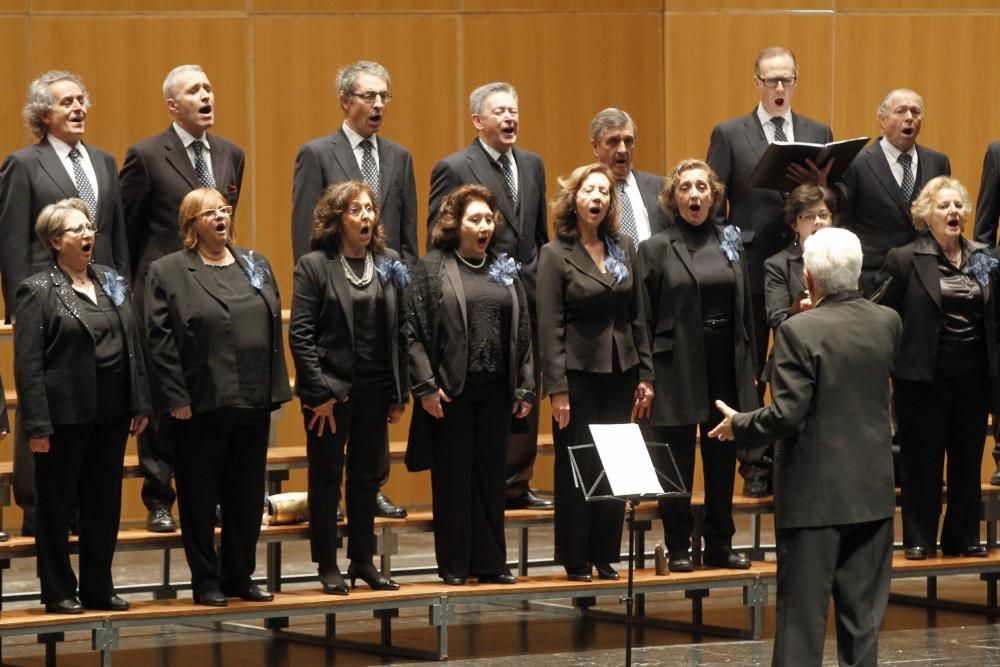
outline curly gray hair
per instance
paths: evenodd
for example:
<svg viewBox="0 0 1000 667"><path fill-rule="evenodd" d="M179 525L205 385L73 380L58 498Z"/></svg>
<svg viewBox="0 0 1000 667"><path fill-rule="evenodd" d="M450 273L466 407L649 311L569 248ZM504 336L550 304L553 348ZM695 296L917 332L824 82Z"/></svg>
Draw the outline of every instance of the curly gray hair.
<svg viewBox="0 0 1000 667"><path fill-rule="evenodd" d="M52 84L62 81L69 81L79 86L84 96L84 108L89 109L91 103L87 89L79 77L67 71L51 70L41 75L29 84L26 103L22 111L22 117L26 126L30 129L35 136L42 140L47 134L47 127L43 121L45 115L52 111L54 104L50 87Z"/></svg>

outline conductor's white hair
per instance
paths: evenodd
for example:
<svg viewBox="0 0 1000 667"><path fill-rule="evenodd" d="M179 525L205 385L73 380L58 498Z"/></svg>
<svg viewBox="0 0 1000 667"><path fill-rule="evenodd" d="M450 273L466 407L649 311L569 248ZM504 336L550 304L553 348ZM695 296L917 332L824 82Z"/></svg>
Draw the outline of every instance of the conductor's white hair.
<svg viewBox="0 0 1000 667"><path fill-rule="evenodd" d="M853 233L845 229L832 227L818 230L808 237L805 243L803 254L804 265L819 290L825 295L848 291L853 291L858 289L862 263L862 248L858 237Z"/></svg>

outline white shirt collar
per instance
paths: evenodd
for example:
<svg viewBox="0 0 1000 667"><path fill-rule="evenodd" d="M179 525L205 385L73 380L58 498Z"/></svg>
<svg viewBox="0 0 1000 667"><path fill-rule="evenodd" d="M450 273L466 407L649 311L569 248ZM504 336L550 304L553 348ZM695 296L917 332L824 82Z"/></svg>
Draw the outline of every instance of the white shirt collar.
<svg viewBox="0 0 1000 667"><path fill-rule="evenodd" d="M478 140L481 145L486 151L491 158L495 161L497 161L501 154L501 153L490 146L480 138ZM512 149L505 154L512 163L513 161Z"/></svg>
<svg viewBox="0 0 1000 667"><path fill-rule="evenodd" d="M46 137L49 143L56 152L61 161L68 159L69 154L74 147L59 139L53 135L49 134ZM75 147L79 149L80 153L84 156L90 158L81 139Z"/></svg>
<svg viewBox="0 0 1000 667"><path fill-rule="evenodd" d="M758 103L757 110L757 116L762 125L772 121L773 116L767 113L767 112L764 108L762 103ZM785 122L782 129L791 127L792 123L792 114L790 106L784 114L779 115L785 120Z"/></svg>
<svg viewBox="0 0 1000 667"><path fill-rule="evenodd" d="M203 133L201 137L197 138L192 135L177 123L173 122L173 128L181 140L184 147L187 148L196 141L200 141L206 149L211 150L211 147L207 139L207 132Z"/></svg>
<svg viewBox="0 0 1000 667"><path fill-rule="evenodd" d="M883 136L880 141L882 148L891 164L898 162L898 158L903 153ZM913 158L916 159L915 143L907 153Z"/></svg>
<svg viewBox="0 0 1000 667"><path fill-rule="evenodd" d="M373 134L369 137L364 137L356 132L344 121L342 125L342 128L350 143L352 150L357 150L360 143L366 139L368 139L372 144L376 153L378 151L377 140L377 135Z"/></svg>

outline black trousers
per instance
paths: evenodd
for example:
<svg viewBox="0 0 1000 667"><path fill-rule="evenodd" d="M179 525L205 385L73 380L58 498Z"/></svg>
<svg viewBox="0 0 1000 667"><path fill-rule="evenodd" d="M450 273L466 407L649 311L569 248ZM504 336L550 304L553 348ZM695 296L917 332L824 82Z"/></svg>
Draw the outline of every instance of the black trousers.
<svg viewBox="0 0 1000 667"><path fill-rule="evenodd" d="M131 419L126 417L101 423L55 426L48 453L34 455L36 480L35 537L42 601L49 604L77 596L77 582L71 566L68 543L69 519L74 506L79 506L79 598L86 604L100 604L115 594L111 570L117 539L120 517L123 460Z"/></svg>
<svg viewBox="0 0 1000 667"><path fill-rule="evenodd" d="M36 485L35 459L24 432L20 409L15 413L13 439L13 456L12 475L14 498L15 502L21 509L23 514L22 531L28 534L34 534L35 527Z"/></svg>
<svg viewBox="0 0 1000 667"><path fill-rule="evenodd" d="M758 397L762 404L767 385L761 378L766 361L770 334L770 328L767 321L765 300L763 294L754 294L752 298L752 309L755 338L754 353L758 393ZM739 473L745 480L756 479L771 479L772 471L771 466L740 462ZM773 458L773 444L767 449L767 455Z"/></svg>
<svg viewBox="0 0 1000 667"><path fill-rule="evenodd" d="M172 432L174 421L169 415L164 415L158 419L154 418L147 429L137 437L138 460L143 474L143 481L141 495L145 507L150 511L161 508L170 510L176 499L176 492L171 484L174 474L174 460L173 443L175 438Z"/></svg>
<svg viewBox="0 0 1000 667"><path fill-rule="evenodd" d="M576 488L571 465L569 446L594 443L588 425L593 424L616 424L629 422L638 374L635 368L623 372L593 373L567 370L571 420L565 429L559 430L554 419L553 428L555 446L555 522L554 526L555 560L567 568L581 568L593 563L619 562L625 509L624 504L615 500L586 502L583 488ZM589 489L603 469L596 449L574 450L574 456L585 484ZM606 480L597 488L596 493L611 493Z"/></svg>
<svg viewBox="0 0 1000 667"><path fill-rule="evenodd" d="M900 446L900 475L902 498L903 543L906 547L923 546L934 551L941 508L942 472L947 454L947 503L940 542L943 552L954 553L980 541L979 521L981 506L980 478L982 458L987 428L990 394L989 376L969 373L950 378L940 377L929 383L895 380L894 399Z"/></svg>
<svg viewBox="0 0 1000 667"><path fill-rule="evenodd" d="M374 551L374 532L375 500L379 485L381 451L386 440L388 411L391 403L390 397L360 396L334 406L335 433L325 432L321 437L307 427L314 414L303 409L309 463L308 472L308 501L310 521L310 539L312 559L322 571L330 571L336 563L337 539L336 509L340 499L340 489L345 462L345 445L347 470L346 491L348 530L348 556L352 561L371 562Z"/></svg>
<svg viewBox="0 0 1000 667"><path fill-rule="evenodd" d="M470 376L463 392L444 405L444 417L432 423L433 463L431 471L435 550L439 576L493 576L507 572L504 526L504 465L512 405L506 375L502 379L478 382Z"/></svg>
<svg viewBox="0 0 1000 667"><path fill-rule="evenodd" d="M888 602L891 574L893 533L892 518L872 522L825 527L790 529L777 529L776 534L778 554L776 627L772 665L776 667L820 667L822 660L829 602L832 593L835 608L838 658L841 666L873 666L877 664L878 635Z"/></svg>
<svg viewBox="0 0 1000 667"><path fill-rule="evenodd" d="M531 480L533 476L533 467L537 453L539 403L537 397L532 403L532 410L522 422L522 432L511 433L508 440L505 463L505 497L509 499L518 498L529 492ZM532 349L537 352L539 348L536 319L532 316ZM541 387L541 365L536 358L534 369L534 379L536 390Z"/></svg>
<svg viewBox="0 0 1000 667"><path fill-rule="evenodd" d="M250 586L255 566L255 555L263 508L267 444L269 435L270 411L266 408L221 408L213 411L194 415L190 420L176 420L175 461L182 539L195 593L215 592L238 593ZM221 553L218 557L214 545L215 504L221 505L222 519Z"/></svg>
<svg viewBox="0 0 1000 667"><path fill-rule="evenodd" d="M715 552L730 548L735 530L732 509L733 487L735 479L736 449L734 444L707 437L707 433L722 420L722 414L715 408L714 401L719 398L732 407L738 406L735 377L733 330L729 327L721 329L704 329L708 398L708 420L700 424L654 426L645 430L647 441L668 443L682 480L688 490L692 490L695 462L696 428L701 430L700 446L703 468L705 503L705 517L704 538L706 551ZM690 549L694 523L690 497L660 499L659 510L664 529L666 545L671 554L682 554ZM664 448L653 448L651 453L655 467L663 472L669 468L669 461ZM661 387L660 391L686 391L683 387Z"/></svg>

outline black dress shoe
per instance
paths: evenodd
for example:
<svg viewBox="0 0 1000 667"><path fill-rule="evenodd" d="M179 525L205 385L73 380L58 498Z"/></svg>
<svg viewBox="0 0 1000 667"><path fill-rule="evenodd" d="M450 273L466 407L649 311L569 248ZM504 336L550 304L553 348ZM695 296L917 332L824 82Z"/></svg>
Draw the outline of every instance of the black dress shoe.
<svg viewBox="0 0 1000 667"><path fill-rule="evenodd" d="M942 548L943 554L947 556L974 557L987 557L989 553L986 547L981 545L971 545L957 551L947 551Z"/></svg>
<svg viewBox="0 0 1000 667"><path fill-rule="evenodd" d="M533 490L529 488L521 495L514 498L508 498L505 503L506 509L552 510L554 505L551 500L544 499L536 495Z"/></svg>
<svg viewBox="0 0 1000 667"><path fill-rule="evenodd" d="M8 532L1 530L0 531L0 542L4 542L9 541L11 536Z"/></svg>
<svg viewBox="0 0 1000 667"><path fill-rule="evenodd" d="M330 595L341 595L345 596L349 594L349 589L347 584L338 567L334 565L332 568L319 570L319 577L324 593Z"/></svg>
<svg viewBox="0 0 1000 667"><path fill-rule="evenodd" d="M705 565L727 569L748 569L752 566L750 559L729 549L725 549L718 552L705 551L703 558L703 562Z"/></svg>
<svg viewBox="0 0 1000 667"><path fill-rule="evenodd" d="M500 573L502 574L492 575L478 576L478 582L481 584L502 584L509 585L517 583L517 577L509 573Z"/></svg>
<svg viewBox="0 0 1000 667"><path fill-rule="evenodd" d="M620 580L620 575L609 563L595 563L594 567L597 573L599 579L606 580Z"/></svg>
<svg viewBox="0 0 1000 667"><path fill-rule="evenodd" d="M218 607L224 607L228 605L228 598L220 591L209 591L201 593L194 592L194 603L200 605Z"/></svg>
<svg viewBox="0 0 1000 667"><path fill-rule="evenodd" d="M85 609L78 599L74 598L68 598L55 602L46 603L45 608L47 613L64 614L81 614Z"/></svg>
<svg viewBox="0 0 1000 667"><path fill-rule="evenodd" d="M742 495L746 497L757 498L769 496L771 492L769 481L766 477L758 477L747 478L744 483Z"/></svg>
<svg viewBox="0 0 1000 667"><path fill-rule="evenodd" d="M386 495L379 491L376 496L376 504L375 515L379 517L398 519L406 518L407 514L407 510L393 503Z"/></svg>
<svg viewBox="0 0 1000 667"><path fill-rule="evenodd" d="M456 575L446 574L442 576L443 582L447 585L456 586L465 585L466 581L465 577L458 576Z"/></svg>
<svg viewBox="0 0 1000 667"><path fill-rule="evenodd" d="M336 511L336 520L338 523L344 521L344 514L342 509L340 505L338 504Z"/></svg>
<svg viewBox="0 0 1000 667"><path fill-rule="evenodd" d="M93 602L87 601L83 601L83 607L87 609L95 610L114 611L119 612L128 611L130 607L130 603L115 594L103 600Z"/></svg>
<svg viewBox="0 0 1000 667"><path fill-rule="evenodd" d="M579 567L566 567L567 576L567 580L577 582L592 582L592 572L590 566L583 566Z"/></svg>
<svg viewBox="0 0 1000 667"><path fill-rule="evenodd" d="M249 587L241 591L224 591L225 596L239 598L245 601L256 602L269 602L273 601L274 597L272 593L263 589L259 586L252 583Z"/></svg>
<svg viewBox="0 0 1000 667"><path fill-rule="evenodd" d="M153 532L162 533L173 532L177 530L176 522L167 508L160 507L150 511L147 517L146 526L147 530Z"/></svg>
<svg viewBox="0 0 1000 667"><path fill-rule="evenodd" d="M356 588L356 579L361 578L372 590L381 591L390 590L394 591L399 589L399 584L390 578L384 577L375 567L372 562L362 563L352 562L348 568L348 577L350 580L352 588Z"/></svg>
<svg viewBox="0 0 1000 667"><path fill-rule="evenodd" d="M908 560L926 560L928 553L927 547L923 546L914 546L912 547L907 547L904 551L904 557Z"/></svg>

